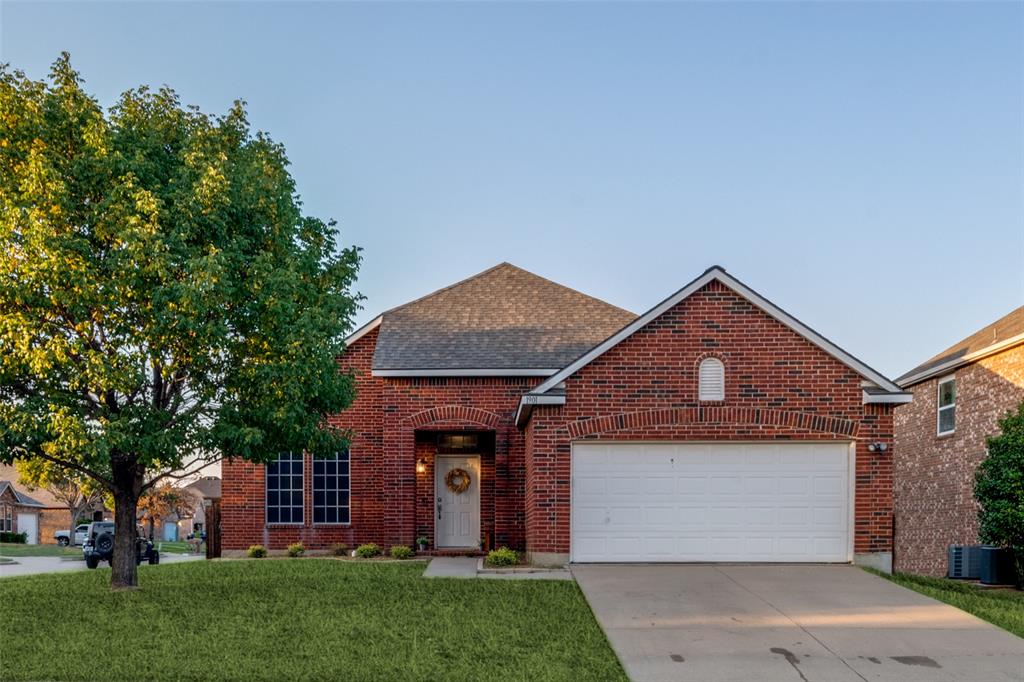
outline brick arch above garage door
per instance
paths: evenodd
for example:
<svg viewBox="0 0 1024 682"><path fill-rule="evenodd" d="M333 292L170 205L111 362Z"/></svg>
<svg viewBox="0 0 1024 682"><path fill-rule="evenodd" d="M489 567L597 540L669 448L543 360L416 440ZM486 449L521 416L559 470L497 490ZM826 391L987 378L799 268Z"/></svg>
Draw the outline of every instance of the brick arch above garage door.
<svg viewBox="0 0 1024 682"><path fill-rule="evenodd" d="M643 430L677 426L711 426L718 425L766 427L783 431L799 431L845 438L856 438L858 430L856 421L834 417L789 411L759 408L731 407L692 407L628 412L571 422L564 427L571 440L627 430Z"/></svg>

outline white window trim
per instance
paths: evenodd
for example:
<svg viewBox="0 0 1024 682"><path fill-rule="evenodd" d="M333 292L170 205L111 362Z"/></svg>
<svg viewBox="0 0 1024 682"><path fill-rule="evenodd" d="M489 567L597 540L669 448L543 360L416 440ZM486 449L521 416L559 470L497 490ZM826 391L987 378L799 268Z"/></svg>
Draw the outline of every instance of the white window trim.
<svg viewBox="0 0 1024 682"><path fill-rule="evenodd" d="M725 386L726 379L725 376L725 363L718 357L710 356L701 360L698 364L698 402L724 402L726 393ZM714 363L720 371L720 376L721 382L720 387L721 393L713 396L707 396L705 393L705 386L703 382L703 369L706 365L710 366L709 363Z"/></svg>
<svg viewBox="0 0 1024 682"><path fill-rule="evenodd" d="M956 385L956 376L953 374L938 378L936 386L936 432L937 436L945 436L955 433L956 429L956 407L958 400ZM954 382L954 395L952 404L945 406L941 406L941 386L951 381ZM952 429L945 431L941 431L941 414L943 410L948 410L953 409L954 419L954 425Z"/></svg>

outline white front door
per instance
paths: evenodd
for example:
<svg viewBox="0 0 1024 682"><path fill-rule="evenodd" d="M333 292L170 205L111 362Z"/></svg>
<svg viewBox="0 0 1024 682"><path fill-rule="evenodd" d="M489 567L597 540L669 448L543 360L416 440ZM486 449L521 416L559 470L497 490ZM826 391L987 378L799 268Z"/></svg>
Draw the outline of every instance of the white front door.
<svg viewBox="0 0 1024 682"><path fill-rule="evenodd" d="M776 442L766 443L649 443L595 442L572 445L571 554L574 562L846 562L852 559L849 443Z"/></svg>
<svg viewBox="0 0 1024 682"><path fill-rule="evenodd" d="M23 532L27 534L26 544L38 544L38 514L34 513L17 513L17 529L19 533Z"/></svg>
<svg viewBox="0 0 1024 682"><path fill-rule="evenodd" d="M477 548L480 538L480 458L476 456L438 456L435 467L436 497L435 520L435 546L441 548ZM459 491L463 486L466 476L469 484Z"/></svg>

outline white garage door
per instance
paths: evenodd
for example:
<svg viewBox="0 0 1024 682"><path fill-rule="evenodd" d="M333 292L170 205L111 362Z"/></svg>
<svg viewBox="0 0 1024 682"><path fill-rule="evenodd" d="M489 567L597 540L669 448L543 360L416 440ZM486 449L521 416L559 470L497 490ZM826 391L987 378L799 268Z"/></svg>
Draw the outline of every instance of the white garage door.
<svg viewBox="0 0 1024 682"><path fill-rule="evenodd" d="M23 532L27 534L26 544L38 544L38 514L34 513L17 513L17 529L19 533Z"/></svg>
<svg viewBox="0 0 1024 682"><path fill-rule="evenodd" d="M852 559L850 538L849 445L845 443L574 443L572 457L571 557L574 562L704 562L727 561L776 562L845 562Z"/></svg>

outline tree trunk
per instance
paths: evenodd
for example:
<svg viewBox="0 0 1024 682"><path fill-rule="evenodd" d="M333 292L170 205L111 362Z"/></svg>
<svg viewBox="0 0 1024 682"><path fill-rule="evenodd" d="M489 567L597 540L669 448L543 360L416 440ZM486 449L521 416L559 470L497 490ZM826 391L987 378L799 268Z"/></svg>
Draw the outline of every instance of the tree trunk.
<svg viewBox="0 0 1024 682"><path fill-rule="evenodd" d="M71 507L69 510L70 515L69 538L68 547L70 548L75 546L75 542L77 522L81 509L81 507Z"/></svg>
<svg viewBox="0 0 1024 682"><path fill-rule="evenodd" d="M114 544L112 562L111 589L135 588L138 584L138 576L136 558L137 524L137 505L143 483L144 468L136 463L120 461L112 457L114 511L115 521Z"/></svg>

